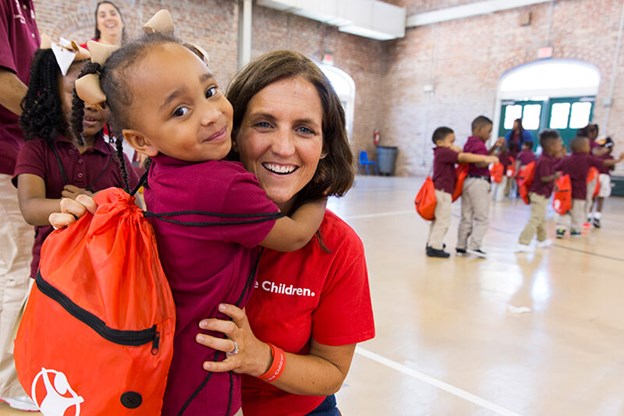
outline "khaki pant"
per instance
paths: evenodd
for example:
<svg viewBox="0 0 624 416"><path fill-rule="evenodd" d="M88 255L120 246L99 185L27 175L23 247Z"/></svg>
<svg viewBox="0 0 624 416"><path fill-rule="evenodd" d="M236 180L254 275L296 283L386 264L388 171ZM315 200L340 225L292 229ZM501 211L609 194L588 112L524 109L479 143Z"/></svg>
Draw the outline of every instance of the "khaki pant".
<svg viewBox="0 0 624 416"><path fill-rule="evenodd" d="M435 220L431 222L428 242L428 246L439 250L443 249L443 240L449 228L451 220L451 211L452 197L449 193L439 190L435 190L436 199L437 201L435 211Z"/></svg>
<svg viewBox="0 0 624 416"><path fill-rule="evenodd" d="M520 235L519 239L519 243L528 246L537 232L537 240L542 241L546 240L547 236L545 225L546 212L549 200L544 196L534 193L530 193L531 214L530 219Z"/></svg>
<svg viewBox="0 0 624 416"><path fill-rule="evenodd" d="M557 215L556 224L557 230L566 230L568 227L567 223L568 221L567 217L570 216L570 232L581 232L583 224L586 219L586 213L585 208L586 204L586 200L578 199L572 199L572 207L568 214L570 215Z"/></svg>
<svg viewBox="0 0 624 416"><path fill-rule="evenodd" d="M11 183L9 175L0 174L0 397L13 397L26 395L17 379L13 357L13 343L27 297L30 283L30 265L34 240L34 228L25 222L19 209L17 190Z"/></svg>
<svg viewBox="0 0 624 416"><path fill-rule="evenodd" d="M593 206L593 196L597 185L599 180L599 174L596 178L587 184L587 188L586 203L584 209L585 218L583 220L584 223L589 217L589 215Z"/></svg>
<svg viewBox="0 0 624 416"><path fill-rule="evenodd" d="M461 220L459 226L457 248L476 250L480 249L489 225L490 191L490 183L484 179L480 178L472 178L468 177L464 183L461 200Z"/></svg>

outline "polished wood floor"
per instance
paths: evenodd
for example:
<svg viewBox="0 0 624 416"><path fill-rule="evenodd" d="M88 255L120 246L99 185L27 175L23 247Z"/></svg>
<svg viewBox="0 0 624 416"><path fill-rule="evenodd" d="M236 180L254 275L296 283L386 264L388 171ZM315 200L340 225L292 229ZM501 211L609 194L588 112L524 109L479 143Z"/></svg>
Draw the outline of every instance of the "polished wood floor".
<svg viewBox="0 0 624 416"><path fill-rule="evenodd" d="M542 415L547 416L624 416L624 198L613 197L606 202L602 229L585 229L583 238L554 240L554 223L548 223L554 246L528 254L515 254L513 249L530 211L520 200L492 203L490 228L484 246L489 258L453 257L449 259L431 259L424 256L429 224L418 217L413 208L413 198L423 179L358 176L354 187L345 198L330 201L329 207L346 220L360 235L366 247L378 337L359 346L348 378L337 399L345 416L415 415L430 416ZM454 252L459 212L459 203L453 205L453 221L446 240L448 250ZM0 415L24 414L12 413L0 404Z"/></svg>

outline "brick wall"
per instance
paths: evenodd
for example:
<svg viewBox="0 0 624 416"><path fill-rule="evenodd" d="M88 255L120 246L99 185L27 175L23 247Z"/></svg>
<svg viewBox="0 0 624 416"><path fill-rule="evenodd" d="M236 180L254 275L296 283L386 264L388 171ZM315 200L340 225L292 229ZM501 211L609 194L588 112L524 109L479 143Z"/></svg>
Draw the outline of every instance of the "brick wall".
<svg viewBox="0 0 624 416"><path fill-rule="evenodd" d="M537 49L548 45L549 33L554 58L568 58L589 62L597 66L602 76L592 120L600 124L602 134L614 134L616 141L616 155L624 151L624 117L624 50L620 55L614 75L613 68L621 14L624 4L619 0L561 0L554 3L550 27L551 4L547 3L409 29L403 39L386 43L384 59L388 65L384 82L387 93L384 105L382 135L400 148L398 170L399 175L424 174L430 169L432 156L430 137L436 126L447 125L454 129L461 145L469 134L471 119L480 114L494 118L497 84L502 74L516 66L537 60ZM603 103L610 94L611 83L615 76L615 85L608 123L604 125L606 110ZM410 0L392 2L409 8L420 8L425 2ZM532 20L530 26L519 26L520 13L532 12ZM435 85L434 94L422 92L425 84ZM467 2L449 0L444 2L447 7Z"/></svg>
<svg viewBox="0 0 624 416"><path fill-rule="evenodd" d="M552 43L555 58L579 59L596 65L602 75L593 119L601 125L601 132L614 135L617 143L616 153L624 150L624 137L617 137L624 128L624 50L621 54L614 74L613 69L622 4L621 0L558 0L553 5L546 3L421 27L407 29L405 38L396 41L380 42L341 33L335 28L310 20L254 5L252 57L270 50L285 48L297 50L319 62L325 50L333 53L334 65L351 75L355 81L356 93L352 150L366 149L374 153L372 129L381 129L382 144L399 146L398 175L422 174L429 170L432 156L430 138L435 126L446 125L455 128L460 145L469 133L470 122L478 113L494 118L497 84L502 74L515 67L535 60L538 48ZM222 85L226 85L237 69L238 2L234 0L186 0L182 1L132 0L116 0L122 10L130 36L138 34L142 23L160 8L168 8L172 13L180 37L200 44L210 53L213 70ZM53 35L61 35L83 41L93 36L95 0L35 0L40 30ZM408 8L408 14L471 3L469 0L386 0L391 3ZM615 83L608 125L602 125L607 111L602 103L610 94L613 79ZM530 26L519 26L520 13L532 12L532 20ZM423 92L424 85L434 85L434 93Z"/></svg>

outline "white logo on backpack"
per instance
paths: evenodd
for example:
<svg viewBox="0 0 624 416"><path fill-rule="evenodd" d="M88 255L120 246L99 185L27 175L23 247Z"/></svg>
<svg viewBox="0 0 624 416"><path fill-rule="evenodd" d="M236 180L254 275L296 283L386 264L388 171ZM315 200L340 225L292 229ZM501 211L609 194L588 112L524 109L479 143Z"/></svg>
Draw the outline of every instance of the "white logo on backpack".
<svg viewBox="0 0 624 416"><path fill-rule="evenodd" d="M81 407L80 404L84 402L84 398L78 395L71 387L64 373L54 370L42 368L32 382L31 393L31 397L40 409L44 416L63 416L68 409L75 407L75 416L79 416ZM40 401L37 397L37 388L41 382L45 388L46 394Z"/></svg>

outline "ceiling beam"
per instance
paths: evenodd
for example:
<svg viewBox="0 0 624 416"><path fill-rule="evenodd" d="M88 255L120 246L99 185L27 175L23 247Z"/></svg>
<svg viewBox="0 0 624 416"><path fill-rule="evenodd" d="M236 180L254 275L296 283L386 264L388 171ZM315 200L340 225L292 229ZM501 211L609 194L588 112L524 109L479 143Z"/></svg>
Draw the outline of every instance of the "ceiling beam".
<svg viewBox="0 0 624 416"><path fill-rule="evenodd" d="M488 0L484 1L480 1L465 5L453 7L427 12L412 15L408 16L406 26L407 28L427 25L447 21L493 13L499 11L543 3L547 3L554 0Z"/></svg>

